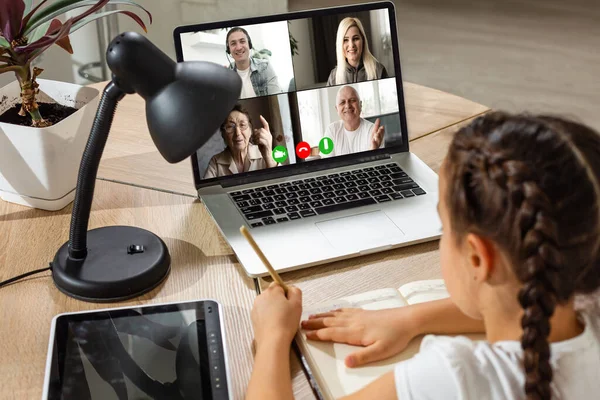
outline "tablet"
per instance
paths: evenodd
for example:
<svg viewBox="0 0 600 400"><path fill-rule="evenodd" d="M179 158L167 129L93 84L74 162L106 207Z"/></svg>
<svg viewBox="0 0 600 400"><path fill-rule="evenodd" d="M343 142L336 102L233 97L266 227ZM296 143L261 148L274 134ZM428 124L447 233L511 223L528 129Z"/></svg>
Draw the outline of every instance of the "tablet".
<svg viewBox="0 0 600 400"><path fill-rule="evenodd" d="M100 399L104 400L145 399L194 399L213 400L230 399L227 356L221 306L215 300L199 300L188 302L150 305L146 306L117 308L57 315L52 322L43 393L43 399Z"/></svg>

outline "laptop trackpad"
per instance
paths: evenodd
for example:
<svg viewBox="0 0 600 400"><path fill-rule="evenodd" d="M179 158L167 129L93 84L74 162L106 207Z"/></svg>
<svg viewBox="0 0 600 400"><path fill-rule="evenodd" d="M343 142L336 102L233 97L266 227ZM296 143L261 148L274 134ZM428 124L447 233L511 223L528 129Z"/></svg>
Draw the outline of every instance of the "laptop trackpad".
<svg viewBox="0 0 600 400"><path fill-rule="evenodd" d="M404 234L387 216L383 211L375 211L357 215L339 218L316 223L317 228L321 231L334 247L341 249L350 248L357 251L383 246L392 242L396 242L398 237L404 236Z"/></svg>

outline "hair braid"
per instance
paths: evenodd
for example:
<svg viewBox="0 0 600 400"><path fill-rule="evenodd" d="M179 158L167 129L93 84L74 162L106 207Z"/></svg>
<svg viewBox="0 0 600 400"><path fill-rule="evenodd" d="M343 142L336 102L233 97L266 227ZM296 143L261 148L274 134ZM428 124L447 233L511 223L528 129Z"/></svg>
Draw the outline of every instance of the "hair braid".
<svg viewBox="0 0 600 400"><path fill-rule="evenodd" d="M490 153L486 156L487 176L506 192L508 201L516 211L514 221L515 237L520 238L516 244L520 243L519 260L522 266L518 271L517 276L524 284L519 293L518 299L524 311L521 323L523 330L521 344L524 351L524 365L526 376L525 390L528 400L545 400L551 398L552 369L550 363L550 349L548 341L550 330L550 318L554 312L559 278L557 270L562 265L559 254L556 250L557 236L556 225L553 220L553 207L544 193L540 189L532 172L524 161L505 160L500 152Z"/></svg>
<svg viewBox="0 0 600 400"><path fill-rule="evenodd" d="M551 352L548 340L551 328L550 320L558 304L566 304L577 292L589 293L600 286L599 240L600 196L600 136L587 127L557 118L517 116L495 111L478 118L457 132L450 146L445 168L449 183L445 198L449 209L451 226L459 241L469 231L492 240L510 259L515 275L522 284L517 299L524 311L521 321L522 331L521 344L524 352L525 392L527 399L550 399L552 395L551 385L553 374L550 359Z"/></svg>
<svg viewBox="0 0 600 400"><path fill-rule="evenodd" d="M524 366L526 374L525 391L528 399L551 399L550 383L552 379L552 369L550 363L550 350L548 339L550 332L550 318L555 310L558 274L557 269L560 265L555 247L556 239L556 228L548 214L551 209L550 204L535 185L529 182L523 187L530 187L526 192L518 225L522 228L522 247L525 258L520 278L524 285L520 291L518 298L524 312L521 323L523 330L521 344L524 351ZM535 214L533 226L526 228L531 218ZM537 202L539 206L532 205Z"/></svg>

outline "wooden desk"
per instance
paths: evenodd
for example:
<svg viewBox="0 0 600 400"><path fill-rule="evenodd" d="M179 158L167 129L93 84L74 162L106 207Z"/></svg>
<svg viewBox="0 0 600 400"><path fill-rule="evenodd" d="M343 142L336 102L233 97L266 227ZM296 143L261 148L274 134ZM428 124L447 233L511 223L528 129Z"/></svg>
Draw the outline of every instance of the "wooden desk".
<svg viewBox="0 0 600 400"><path fill-rule="evenodd" d="M250 376L252 363L250 310L255 296L254 281L247 277L201 203L196 199L189 160L173 166L163 160L155 149L147 132L141 100L134 95L124 99L119 107L101 164L90 221L90 228L118 224L139 226L154 232L165 240L172 254L172 272L164 283L146 295L127 302L106 305L81 302L61 294L53 285L48 272L0 289L0 399L35 399L41 396L50 324L54 315L62 312L203 298L215 298L224 305L231 369L231 389L236 399L242 398ZM437 277L439 261L436 242L432 242L289 273L283 277L303 289L306 304L381 287L385 275L385 285L395 287L412 280ZM40 211L0 201L0 280L46 266L58 248L67 240L71 206L56 212ZM463 99L421 86L406 84L407 111L412 134L411 149L434 169L438 169L450 140L459 123L484 112L487 108ZM293 358L294 389L298 399L314 398L297 360ZM264 285L266 280L260 279L259 284ZM164 193L174 191L183 194ZM138 187L147 186L158 190Z"/></svg>
<svg viewBox="0 0 600 400"><path fill-rule="evenodd" d="M204 298L216 298L223 304L228 340L233 391L237 398L241 398L250 376L252 360L251 347L252 335L249 311L256 293L253 280L247 277L200 202L189 197L98 180L96 188L89 228L118 224L138 226L150 230L163 238L170 250L172 259L172 270L168 278L156 289L145 295L117 305L134 305ZM0 289L0 398L40 399L51 320L54 315L63 312L113 307L117 304L97 304L82 302L63 295L54 286L48 272ZM68 240L71 206L55 213L37 210L0 202L0 229L2 233L0 244L0 280L48 265L58 247Z"/></svg>

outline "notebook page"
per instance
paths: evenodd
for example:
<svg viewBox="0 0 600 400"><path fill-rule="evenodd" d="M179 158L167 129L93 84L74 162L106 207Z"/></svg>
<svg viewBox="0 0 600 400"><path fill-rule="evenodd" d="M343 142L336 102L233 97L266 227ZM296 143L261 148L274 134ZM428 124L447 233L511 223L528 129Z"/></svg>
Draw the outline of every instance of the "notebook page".
<svg viewBox="0 0 600 400"><path fill-rule="evenodd" d="M364 308L364 306L368 304L386 302L391 300L394 301L400 301L404 305L406 304L400 296L396 289L387 288L383 289L380 289L345 297L330 301L320 303L314 306L305 308L303 311L303 319L308 317L308 315L326 312L341 308ZM393 305L386 307L384 303L382 308L398 307L397 305Z"/></svg>
<svg viewBox="0 0 600 400"><path fill-rule="evenodd" d="M385 373L392 370L395 364L400 361L412 357L418 350L418 343L413 350L411 346L399 356L364 367L354 368L347 368L344 363L345 357L361 347L336 343L312 341L307 341L303 333L301 338L303 350L318 381L324 380L327 385L320 385L326 397L335 399L354 392L365 386ZM356 307L373 310L399 307L407 305L396 289L380 289L322 304L305 310L302 319L306 319L308 315L332 310L338 308Z"/></svg>
<svg viewBox="0 0 600 400"><path fill-rule="evenodd" d="M303 333L299 333L299 344L326 399L336 399L355 392L393 369L396 364L413 356L418 353L423 336L416 337L409 344L406 349L399 354L391 358L359 368L347 368L344 363L345 357L361 347L336 343L312 341L307 341ZM343 298L305 309L301 319L305 319L311 314L325 312L340 308L355 307L372 310L390 308L436 300L449 297L443 279L410 282L402 286L398 290L390 289L381 289ZM468 334L472 340L484 340L486 335L480 334Z"/></svg>
<svg viewBox="0 0 600 400"><path fill-rule="evenodd" d="M415 304L424 302L437 300L450 297L446 289L443 279L434 279L428 280L414 281L401 286L398 290L406 300L408 304Z"/></svg>

